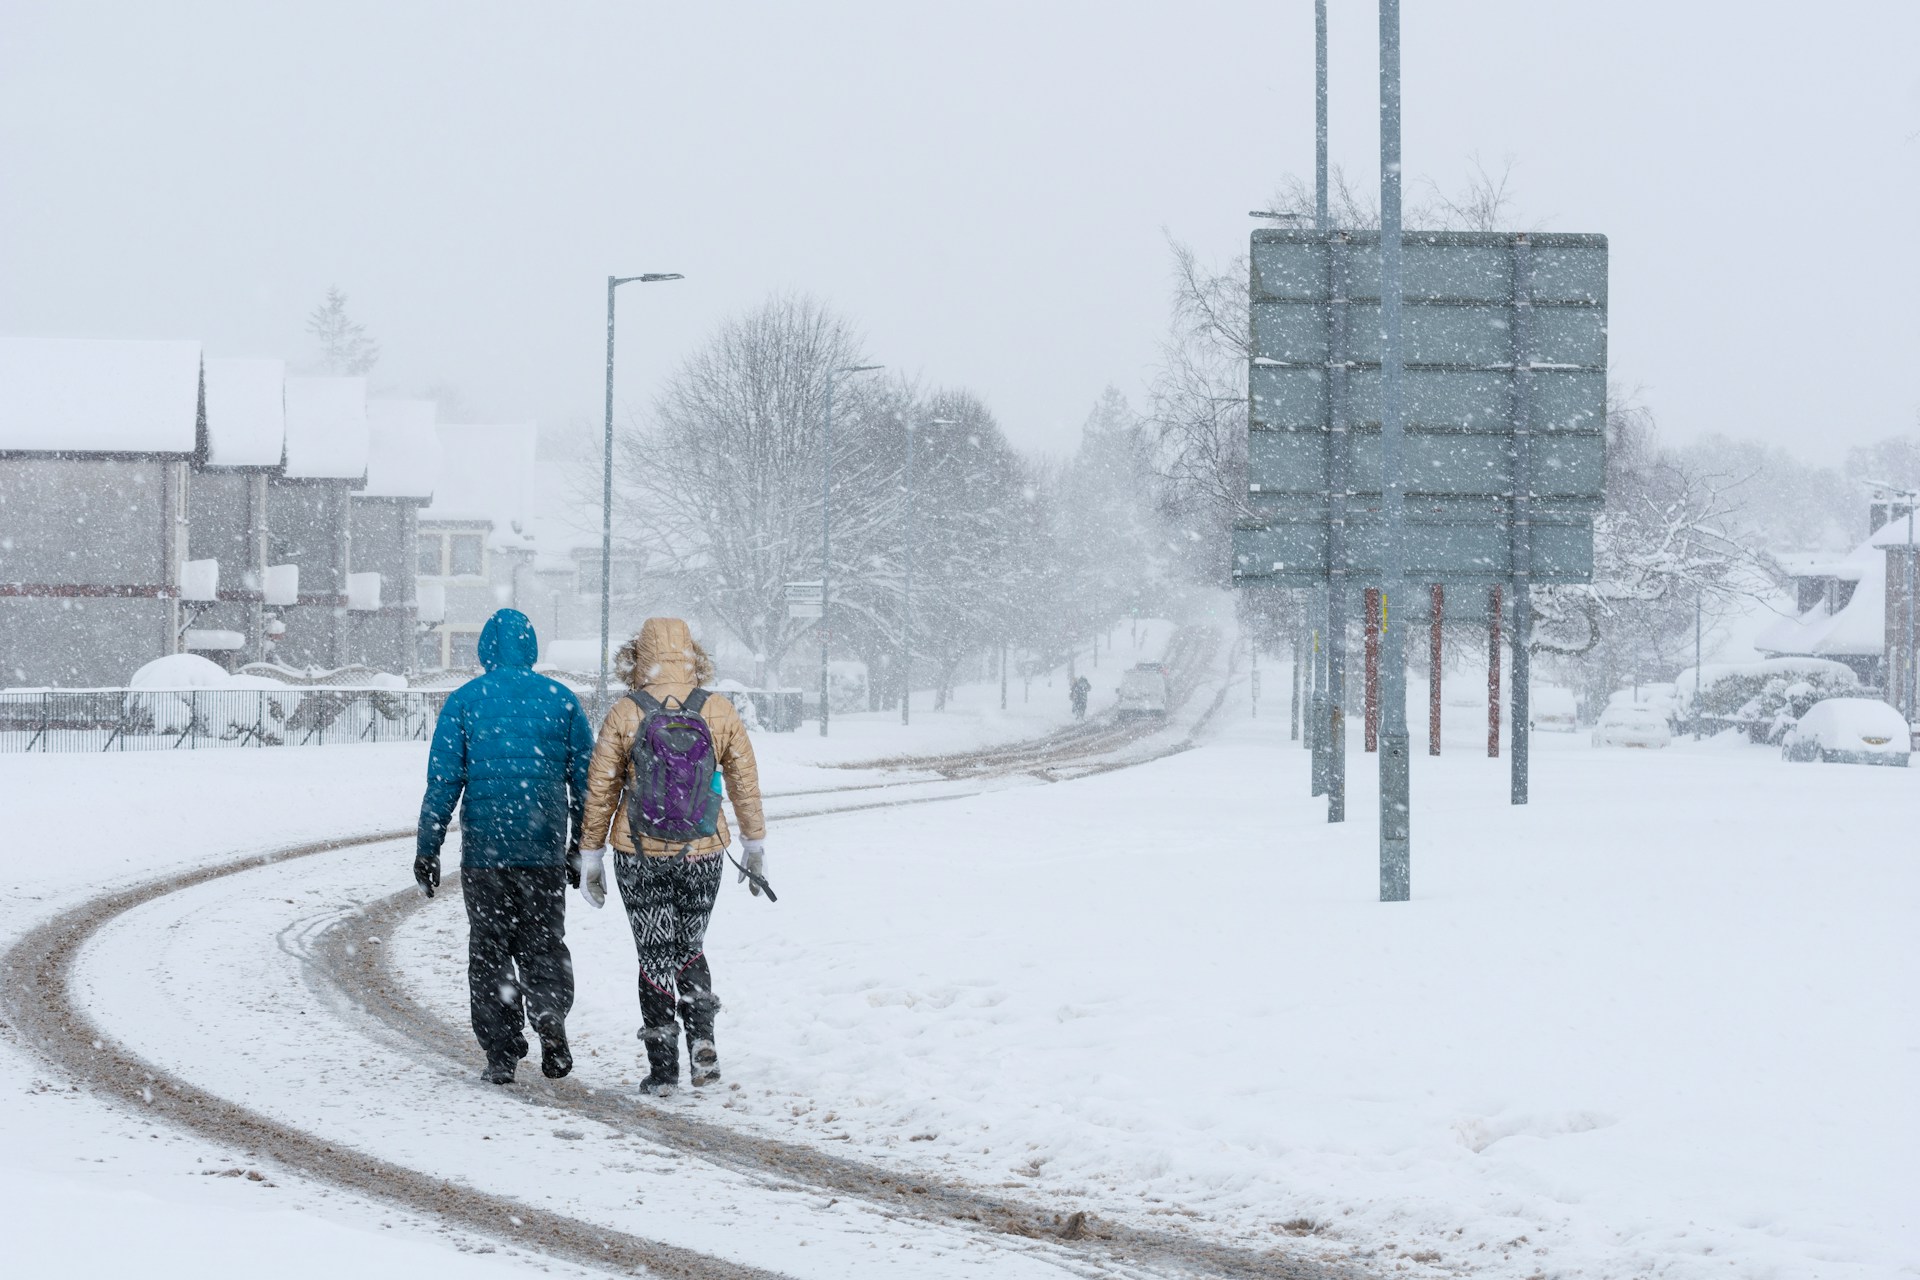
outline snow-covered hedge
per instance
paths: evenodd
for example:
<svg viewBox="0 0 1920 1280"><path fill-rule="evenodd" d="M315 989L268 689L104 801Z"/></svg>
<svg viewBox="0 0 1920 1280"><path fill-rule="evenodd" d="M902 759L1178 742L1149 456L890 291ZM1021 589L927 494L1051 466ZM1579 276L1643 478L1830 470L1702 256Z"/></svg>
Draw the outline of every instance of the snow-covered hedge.
<svg viewBox="0 0 1920 1280"><path fill-rule="evenodd" d="M1745 728L1754 743L1776 743L1787 728L1815 704L1826 698L1850 694L1860 685L1853 671L1841 662L1811 657L1781 657L1751 663L1708 665L1698 674L1691 669L1681 672L1675 682L1676 702L1682 710L1693 707L1694 684L1699 679L1700 695L1696 713L1699 717Z"/></svg>

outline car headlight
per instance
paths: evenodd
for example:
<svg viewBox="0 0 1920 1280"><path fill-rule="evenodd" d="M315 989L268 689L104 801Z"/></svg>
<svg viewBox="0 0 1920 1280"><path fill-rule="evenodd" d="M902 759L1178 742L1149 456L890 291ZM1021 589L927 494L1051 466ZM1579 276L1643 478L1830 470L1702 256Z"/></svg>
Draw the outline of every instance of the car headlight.
<svg viewBox="0 0 1920 1280"><path fill-rule="evenodd" d="M1872 746L1880 746L1888 744L1891 740L1890 737L1881 736L1877 737L1862 735L1861 740L1865 743Z"/></svg>

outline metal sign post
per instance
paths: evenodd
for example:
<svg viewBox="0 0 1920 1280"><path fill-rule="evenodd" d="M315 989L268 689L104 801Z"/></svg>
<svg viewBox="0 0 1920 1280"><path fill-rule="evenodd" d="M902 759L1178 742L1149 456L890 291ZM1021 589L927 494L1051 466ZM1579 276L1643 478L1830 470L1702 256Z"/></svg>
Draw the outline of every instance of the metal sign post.
<svg viewBox="0 0 1920 1280"><path fill-rule="evenodd" d="M1531 584L1586 582L1592 573L1592 517L1604 502L1607 248L1603 236L1405 232L1401 255L1372 233L1261 229L1251 238L1253 360L1249 371L1248 518L1235 530L1233 576L1238 583L1320 587L1326 591L1325 670L1314 700L1315 790L1326 792L1330 822L1344 818L1344 702L1349 583L1381 584L1389 598L1382 638L1382 890L1392 901L1405 891L1407 720L1405 702L1405 623L1419 615L1406 582L1457 588L1463 606L1497 587L1513 649L1514 799L1526 800L1529 599ZM1394 359L1390 312L1402 314L1399 359ZM1388 282L1394 257L1401 259L1398 288Z"/></svg>
<svg viewBox="0 0 1920 1280"><path fill-rule="evenodd" d="M1381 580L1386 599L1408 600L1405 583L1403 451L1405 430L1404 393L1402 193L1399 0L1380 0L1381 267L1382 375L1381 447L1383 512L1385 519ZM1409 733L1406 720L1403 628L1394 628L1383 611L1380 644L1384 654L1381 688L1383 720L1380 742L1380 900L1405 901L1410 893Z"/></svg>
<svg viewBox="0 0 1920 1280"><path fill-rule="evenodd" d="M1329 822L1345 819L1344 705L1349 583L1379 584L1380 608L1380 896L1398 902L1410 896L1409 734L1406 710L1406 621L1413 618L1411 581L1433 589L1433 696L1437 700L1444 587L1459 584L1461 601L1489 592L1489 755L1498 755L1498 640L1503 604L1511 603L1513 800L1527 801L1530 586L1591 581L1593 562L1592 519L1604 503L1608 242L1601 236L1402 231L1400 0L1380 0L1381 232L1333 231L1327 213L1325 3L1316 2L1316 202L1314 231L1260 229L1252 235L1247 517L1234 529L1232 574L1237 585L1317 587L1313 616L1325 626L1324 660L1313 658L1308 729L1314 794L1327 794ZM1439 746L1435 705L1431 747Z"/></svg>

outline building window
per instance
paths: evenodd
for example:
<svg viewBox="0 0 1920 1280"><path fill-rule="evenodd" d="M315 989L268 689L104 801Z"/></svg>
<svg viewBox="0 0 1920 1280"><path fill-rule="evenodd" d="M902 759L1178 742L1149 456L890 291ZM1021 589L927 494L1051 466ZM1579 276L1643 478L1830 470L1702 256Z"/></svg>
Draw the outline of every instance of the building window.
<svg viewBox="0 0 1920 1280"><path fill-rule="evenodd" d="M452 670L468 670L478 668L479 662L477 650L479 635L478 630L449 630L447 634L448 646L447 669Z"/></svg>
<svg viewBox="0 0 1920 1280"><path fill-rule="evenodd" d="M481 576L484 572L484 548L482 534L455 533L449 537L449 574L456 576Z"/></svg>
<svg viewBox="0 0 1920 1280"><path fill-rule="evenodd" d="M443 554L443 539L437 535L422 535L418 538L417 573L423 576L439 576L444 573Z"/></svg>

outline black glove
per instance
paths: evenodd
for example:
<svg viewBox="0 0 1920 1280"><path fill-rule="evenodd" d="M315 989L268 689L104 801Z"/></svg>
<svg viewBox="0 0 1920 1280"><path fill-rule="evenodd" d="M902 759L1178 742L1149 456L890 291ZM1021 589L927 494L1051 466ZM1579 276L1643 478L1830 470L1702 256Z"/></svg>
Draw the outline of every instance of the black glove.
<svg viewBox="0 0 1920 1280"><path fill-rule="evenodd" d="M576 889L580 887L581 879L581 853L578 843L569 846L566 857L566 878L568 887Z"/></svg>
<svg viewBox="0 0 1920 1280"><path fill-rule="evenodd" d="M416 856L413 868L414 878L427 898L433 898L440 881L440 867L438 855L421 854Z"/></svg>

